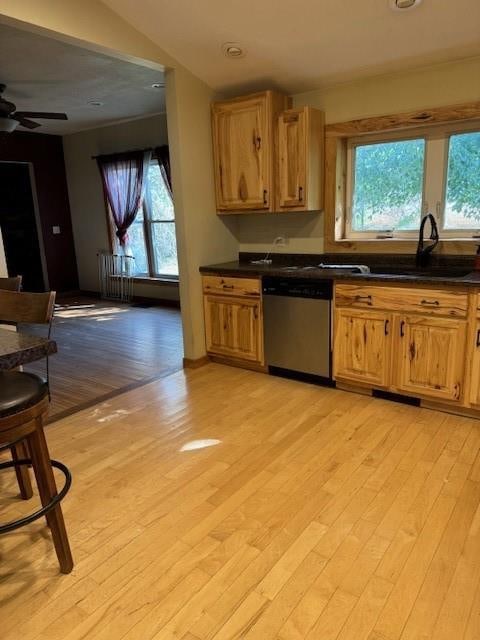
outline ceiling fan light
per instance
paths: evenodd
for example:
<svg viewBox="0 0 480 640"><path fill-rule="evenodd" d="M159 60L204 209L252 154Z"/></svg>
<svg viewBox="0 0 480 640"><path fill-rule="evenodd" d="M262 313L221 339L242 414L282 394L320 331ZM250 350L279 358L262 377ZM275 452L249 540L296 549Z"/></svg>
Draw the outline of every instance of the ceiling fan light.
<svg viewBox="0 0 480 640"><path fill-rule="evenodd" d="M0 117L0 133L10 133L14 131L17 127L19 123L15 120L10 118Z"/></svg>

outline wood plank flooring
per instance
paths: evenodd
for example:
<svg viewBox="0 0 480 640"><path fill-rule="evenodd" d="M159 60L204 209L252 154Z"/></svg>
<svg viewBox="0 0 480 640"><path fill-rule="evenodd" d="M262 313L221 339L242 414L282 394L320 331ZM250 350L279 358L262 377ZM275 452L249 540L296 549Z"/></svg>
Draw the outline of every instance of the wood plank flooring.
<svg viewBox="0 0 480 640"><path fill-rule="evenodd" d="M69 464L75 481L63 507L76 563L73 574L60 576L47 528L40 522L0 538L0 615L3 640L275 640L480 640L480 422L215 364L200 369L179 372L54 423L46 429L52 455ZM16 516L33 506L17 499L13 473L0 474L2 520Z"/></svg>
<svg viewBox="0 0 480 640"><path fill-rule="evenodd" d="M56 418L70 413L139 383L169 374L182 368L183 349L180 310L157 306L142 308L120 303L79 296L75 298L60 301L56 308L52 336L58 343L58 353L50 358L50 374L52 398L50 417ZM44 361L30 364L24 369L45 375ZM25 326L23 330L44 335L44 329Z"/></svg>

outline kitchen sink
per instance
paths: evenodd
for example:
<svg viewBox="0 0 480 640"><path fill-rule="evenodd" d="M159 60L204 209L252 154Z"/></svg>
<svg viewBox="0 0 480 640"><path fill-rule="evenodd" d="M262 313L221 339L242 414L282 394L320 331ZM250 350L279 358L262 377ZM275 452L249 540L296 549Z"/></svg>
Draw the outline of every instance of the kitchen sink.
<svg viewBox="0 0 480 640"><path fill-rule="evenodd" d="M381 274L390 275L406 276L415 277L452 278L461 278L467 276L472 272L472 268L454 267L444 267L419 269L404 267L389 267L375 266L370 269L372 274L383 275Z"/></svg>

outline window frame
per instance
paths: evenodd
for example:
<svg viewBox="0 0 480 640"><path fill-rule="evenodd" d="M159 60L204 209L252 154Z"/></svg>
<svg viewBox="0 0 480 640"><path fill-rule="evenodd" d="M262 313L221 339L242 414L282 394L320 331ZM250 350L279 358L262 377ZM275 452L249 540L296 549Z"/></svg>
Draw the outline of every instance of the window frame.
<svg viewBox="0 0 480 640"><path fill-rule="evenodd" d="M175 230L175 217L167 220L153 220L149 200L146 196L148 188L148 184L146 184L141 207L143 214L143 221L136 220L131 224L142 224L143 228L148 272L135 272L133 275L134 278L178 282L179 278L179 274L167 274L155 271L155 255L153 243L153 236L152 225L157 224L173 224ZM156 158L152 158L149 164L153 166L158 166L158 162ZM115 239L112 217L110 211L110 224L113 231L112 238ZM113 250L118 249L118 245L114 239Z"/></svg>
<svg viewBox="0 0 480 640"><path fill-rule="evenodd" d="M385 132L368 133L358 136L346 137L346 170L344 235L342 239L347 241L396 240L414 240L418 235L418 230L384 231L352 231L352 207L354 188L355 165L353 161L354 151L358 146L416 139L425 139L425 147L421 215L431 212L437 221L442 239L459 240L477 240L480 235L480 225L475 229L445 229L444 224L445 215L449 144L451 136L472 132L480 132L480 119L449 124L431 125ZM430 204L432 193L434 202Z"/></svg>

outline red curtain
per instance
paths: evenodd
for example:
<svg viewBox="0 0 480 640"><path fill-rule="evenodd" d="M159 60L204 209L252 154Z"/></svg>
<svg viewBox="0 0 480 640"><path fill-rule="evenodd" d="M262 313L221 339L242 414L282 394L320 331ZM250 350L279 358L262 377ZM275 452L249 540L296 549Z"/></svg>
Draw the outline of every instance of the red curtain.
<svg viewBox="0 0 480 640"><path fill-rule="evenodd" d="M126 153L98 156L97 161L101 175L104 189L116 229L116 234L121 246L124 246L128 238L128 229L134 221L142 202L144 181L151 155L151 151L135 151Z"/></svg>

